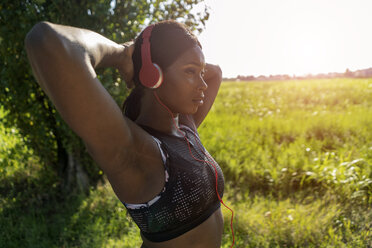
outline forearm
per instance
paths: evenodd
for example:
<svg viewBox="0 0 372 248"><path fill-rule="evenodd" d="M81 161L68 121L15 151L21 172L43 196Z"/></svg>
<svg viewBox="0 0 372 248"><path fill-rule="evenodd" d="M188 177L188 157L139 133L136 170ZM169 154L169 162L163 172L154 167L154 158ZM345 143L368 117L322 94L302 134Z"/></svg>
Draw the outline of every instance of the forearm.
<svg viewBox="0 0 372 248"><path fill-rule="evenodd" d="M206 64L205 71L204 79L209 89L210 85L212 87L219 87L221 82L222 82L222 71L218 65L208 64Z"/></svg>
<svg viewBox="0 0 372 248"><path fill-rule="evenodd" d="M59 25L46 22L41 22L43 23L36 24L26 37L26 48L31 47L30 49L37 49L41 47L50 51L52 57L54 55L67 60L72 60L90 64L93 68L104 67L117 67L123 54L124 47L110 40L99 34L89 30L67 26Z"/></svg>
<svg viewBox="0 0 372 248"><path fill-rule="evenodd" d="M204 80L208 87L204 93L205 95L205 100L210 103L208 104L212 105L217 94L219 90L222 80L222 72L219 66L217 65L207 64L205 68Z"/></svg>

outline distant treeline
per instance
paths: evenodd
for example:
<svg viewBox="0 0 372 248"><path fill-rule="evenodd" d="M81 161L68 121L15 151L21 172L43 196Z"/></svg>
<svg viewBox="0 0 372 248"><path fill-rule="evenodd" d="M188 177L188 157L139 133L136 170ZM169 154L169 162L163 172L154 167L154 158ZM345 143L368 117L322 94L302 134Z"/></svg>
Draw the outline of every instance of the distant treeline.
<svg viewBox="0 0 372 248"><path fill-rule="evenodd" d="M292 75L294 76L292 76L285 74L272 75L268 76L261 75L257 77L250 75L246 76L240 75L234 78L223 78L224 81L248 81L259 80L257 81L264 80L279 80L302 79L314 79L321 78L319 79L326 78L345 78L343 77L350 78L372 78L372 66L371 68L353 71L346 69L346 71L342 73L334 72L327 73L323 73L312 75L314 74L309 74L301 76Z"/></svg>

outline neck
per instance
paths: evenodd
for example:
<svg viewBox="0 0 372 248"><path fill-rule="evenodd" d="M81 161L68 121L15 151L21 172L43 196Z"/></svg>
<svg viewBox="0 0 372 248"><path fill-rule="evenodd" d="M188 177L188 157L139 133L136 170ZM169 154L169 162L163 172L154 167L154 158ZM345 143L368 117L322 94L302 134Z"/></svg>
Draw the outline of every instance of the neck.
<svg viewBox="0 0 372 248"><path fill-rule="evenodd" d="M156 97L153 92L149 90L145 92L145 93L141 100L141 108L140 113L138 117L135 122L142 125L148 126L158 131L176 136L183 136L179 132L177 128L179 125L179 117L178 113L173 113L167 110L159 101Z"/></svg>

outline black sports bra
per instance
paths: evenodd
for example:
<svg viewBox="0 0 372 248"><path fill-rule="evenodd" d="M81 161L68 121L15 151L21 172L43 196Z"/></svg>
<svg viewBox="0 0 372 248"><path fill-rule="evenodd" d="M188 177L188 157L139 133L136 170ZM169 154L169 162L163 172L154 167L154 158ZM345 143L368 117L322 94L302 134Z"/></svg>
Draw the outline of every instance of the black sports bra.
<svg viewBox="0 0 372 248"><path fill-rule="evenodd" d="M181 126L180 129L185 132L190 145L193 156L203 161L197 161L190 155L189 148L184 138L177 137L162 133L151 128L142 126L146 131L155 138L159 145L160 150L162 154L165 168L165 175L166 181L163 190L153 199L148 202L141 204L131 204L123 203L131 216L140 229L143 236L147 239L154 242L160 242L172 239L177 237L196 227L210 217L216 210L220 208L220 203L216 191L216 185L215 170L213 166L208 163L204 162L206 160L214 164L217 169L218 181L218 192L222 199L224 188L224 179L222 171L217 163L212 158L201 144L200 140L197 134L187 126ZM208 154L210 158L204 155L203 151Z"/></svg>

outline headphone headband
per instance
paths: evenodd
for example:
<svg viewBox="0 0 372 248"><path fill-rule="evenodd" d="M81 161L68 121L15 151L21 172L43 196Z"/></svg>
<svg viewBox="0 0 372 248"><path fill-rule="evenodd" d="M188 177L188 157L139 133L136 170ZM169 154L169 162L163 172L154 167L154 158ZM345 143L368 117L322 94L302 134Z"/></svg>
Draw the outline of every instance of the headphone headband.
<svg viewBox="0 0 372 248"><path fill-rule="evenodd" d="M146 28L145 29L143 32L142 37L142 39L149 39L151 37L151 33L154 26L155 25L151 25Z"/></svg>
<svg viewBox="0 0 372 248"><path fill-rule="evenodd" d="M151 55L151 48L150 39L152 30L154 27L154 25L150 25L143 31L142 36L141 55L142 61L142 65L140 70L139 77L141 84L149 88L157 88L162 84L163 80L163 74L161 68L156 64L152 62Z"/></svg>

